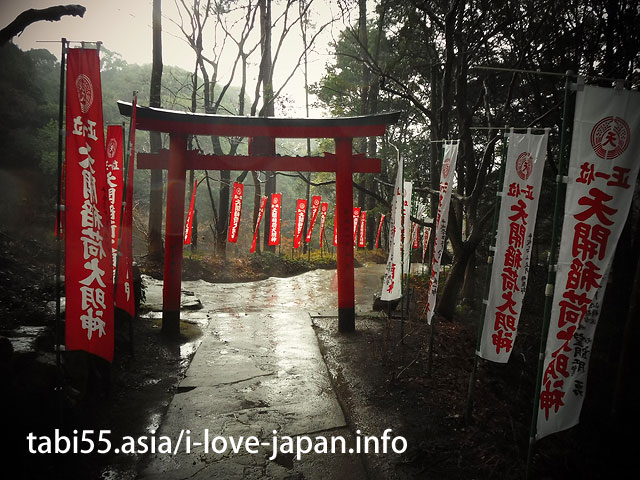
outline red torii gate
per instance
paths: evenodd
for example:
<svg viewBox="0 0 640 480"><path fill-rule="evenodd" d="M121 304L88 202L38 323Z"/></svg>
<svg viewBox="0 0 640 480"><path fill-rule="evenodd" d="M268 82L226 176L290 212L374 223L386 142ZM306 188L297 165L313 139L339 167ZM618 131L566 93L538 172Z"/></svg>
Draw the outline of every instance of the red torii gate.
<svg viewBox="0 0 640 480"><path fill-rule="evenodd" d="M301 119L229 116L183 112L137 105L136 110L136 129L170 133L170 149L156 154L138 154L138 169L168 169L163 288L163 312L162 331L170 335L177 335L179 331L184 218L185 184L187 170L226 170L313 171L336 172L336 216L338 240L337 253L338 300L338 328L340 332L351 332L355 330L353 235L352 213L353 209L352 173L380 173L381 160L352 154L353 138L384 135L387 126L398 121L400 112L354 117L319 119L301 118ZM187 137L192 134L203 135L245 137L253 139L251 156L205 155L187 149ZM275 138L334 138L336 153L318 157L296 157L275 155ZM132 103L118 101L119 112L125 116L132 116Z"/></svg>

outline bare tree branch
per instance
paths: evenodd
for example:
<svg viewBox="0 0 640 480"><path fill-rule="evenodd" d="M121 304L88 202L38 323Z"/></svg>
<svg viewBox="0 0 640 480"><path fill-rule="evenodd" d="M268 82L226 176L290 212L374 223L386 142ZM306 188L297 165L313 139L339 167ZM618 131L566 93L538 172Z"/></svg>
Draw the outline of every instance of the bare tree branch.
<svg viewBox="0 0 640 480"><path fill-rule="evenodd" d="M4 45L15 36L21 34L30 24L40 21L60 21L63 16L78 16L83 17L86 10L85 6L74 4L69 5L64 5L54 6L43 9L28 9L20 14L8 25L0 31L0 46Z"/></svg>

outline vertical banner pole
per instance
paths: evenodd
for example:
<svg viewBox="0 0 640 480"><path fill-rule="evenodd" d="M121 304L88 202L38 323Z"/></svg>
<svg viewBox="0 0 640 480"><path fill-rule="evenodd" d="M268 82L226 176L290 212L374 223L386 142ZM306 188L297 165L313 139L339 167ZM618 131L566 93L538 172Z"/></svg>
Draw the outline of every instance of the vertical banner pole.
<svg viewBox="0 0 640 480"><path fill-rule="evenodd" d="M122 235L126 204L126 196L127 188L130 187L127 183L128 179L128 170L130 167L132 123L135 121L134 111L137 107L137 91L134 91L132 101L132 111L126 145L123 151L123 183L121 203L120 225L119 226L117 244L118 258L120 258L121 250ZM119 263L118 259L114 267L115 272L114 279L118 279ZM114 281L114 303L117 287L117 281ZM123 132L125 131L123 127Z"/></svg>
<svg viewBox="0 0 640 480"><path fill-rule="evenodd" d="M57 228L56 247L56 312L54 333L55 337L56 355L56 365L59 370L61 366L60 343L61 303L60 295L61 287L61 266L62 256L61 252L62 246L61 240L62 212L61 197L62 199L62 189L63 147L64 134L67 133L63 130L64 116L65 90L65 71L67 42L66 38L62 38L61 41L62 48L61 52L60 71L59 110L58 125L58 139L57 194L56 225ZM56 387L61 388L62 384Z"/></svg>
<svg viewBox="0 0 640 480"><path fill-rule="evenodd" d="M545 293L545 299L543 323L541 331L538 366L532 412L526 470L526 478L530 480L532 473L532 466L538 415L538 401L540 394L546 344L548 334L556 275L555 268L559 230L560 217L563 213L564 200L566 185L562 178L565 174L566 144L567 135L569 98L571 79L575 74L569 70L566 74L563 115L558 166L558 176L556 180L556 188L554 212L551 237L551 245L548 260L548 275Z"/></svg>
<svg viewBox="0 0 640 480"><path fill-rule="evenodd" d="M491 231L492 232L489 250L490 252L487 261L487 268L485 276L485 280L484 291L476 342L476 348L474 354L474 360L469 383L467 401L465 411L465 421L468 425L472 419L473 403L475 392L475 386L477 370L479 362L479 353L486 312L487 301L489 292L491 275L492 277L494 251L496 244L496 239L499 215L501 203L501 193L504 189L505 161L507 146L506 138L503 138L503 149L501 158L499 179Z"/></svg>
<svg viewBox="0 0 640 480"><path fill-rule="evenodd" d="M402 179L400 183L402 194L400 197L400 231L405 233L400 235L400 341L404 341L404 235L408 234L404 230L404 157L400 157L400 150L394 144L393 147L398 153L398 166L402 161Z"/></svg>
<svg viewBox="0 0 640 480"><path fill-rule="evenodd" d="M132 91L132 111L127 140L126 149L123 153L124 168L123 173L123 193L121 206L121 210L119 236L117 244L118 256L116 261L114 289L114 302L115 304L117 286L118 272L118 267L120 257L122 237L125 215L125 207L132 216L132 211L133 205L127 205L127 198L132 200L133 196L127 194L128 189L133 188L129 183L129 170L133 168L132 161L134 157L135 143L131 135L135 135L136 127L135 122L136 122L137 96L138 91ZM129 318L129 345L131 354L134 354L133 335L133 318ZM127 248L128 252L127 257L130 256L132 262L133 258L132 243ZM129 268L128 263L124 265L125 271L125 275ZM133 235L133 230L127 232L127 236ZM134 279L130 278L132 287ZM131 172L131 178L133 181L133 172ZM129 243L128 237L124 241Z"/></svg>
<svg viewBox="0 0 640 480"><path fill-rule="evenodd" d="M413 243L412 236L414 227L411 221L408 222L410 226L408 235L409 235L408 247L409 255L407 274L406 285L405 290L407 293L406 305L407 311L407 322L410 322L410 289L410 275L412 259L412 255ZM417 214L413 206L413 202L410 203L409 211L414 210L413 214ZM401 338L401 343L404 343L404 334ZM403 169L403 176L404 174L404 167ZM409 213L409 217L412 215ZM404 187L404 180L403 185Z"/></svg>
<svg viewBox="0 0 640 480"><path fill-rule="evenodd" d="M57 195L56 224L57 233L56 240L56 312L54 330L56 357L56 365L58 373L55 388L57 401L59 425L62 425L64 421L63 408L63 383L64 381L61 368L61 351L60 339L61 317L61 273L62 251L62 204L61 206L62 195L63 142L66 131L63 126L65 115L65 71L67 44L66 38L61 38L60 80L59 103L58 136Z"/></svg>

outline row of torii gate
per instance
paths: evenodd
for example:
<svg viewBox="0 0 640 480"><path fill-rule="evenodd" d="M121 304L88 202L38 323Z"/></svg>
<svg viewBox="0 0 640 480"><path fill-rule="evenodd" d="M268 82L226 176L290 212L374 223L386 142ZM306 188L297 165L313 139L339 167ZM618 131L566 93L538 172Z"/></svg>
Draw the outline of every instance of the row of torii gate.
<svg viewBox="0 0 640 480"><path fill-rule="evenodd" d="M401 112L396 112L354 117L318 119L302 118L298 119L267 117L243 117L183 112L150 107L136 106L136 130L164 132L170 134L170 149L157 153L138 153L137 169L169 169L166 200L165 248L163 286L162 331L169 335L179 334L186 170L251 170L307 172L336 172L337 271L338 285L338 331L343 332L355 331L354 269L352 212L353 208L353 173L380 173L382 160L353 154L353 138L384 135L388 125L397 122ZM249 155L207 155L187 149L187 140L190 135L234 136L250 138L252 147ZM296 157L275 155L275 138L334 138L336 154L326 154L321 157ZM132 103L118 101L120 114L131 117Z"/></svg>

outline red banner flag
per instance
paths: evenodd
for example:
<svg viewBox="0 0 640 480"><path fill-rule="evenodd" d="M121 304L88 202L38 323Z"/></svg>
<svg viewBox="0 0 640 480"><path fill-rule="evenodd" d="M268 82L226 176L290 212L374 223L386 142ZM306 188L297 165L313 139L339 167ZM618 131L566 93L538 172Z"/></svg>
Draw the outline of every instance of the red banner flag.
<svg viewBox="0 0 640 480"><path fill-rule="evenodd" d="M261 221L265 210L267 198L266 196L262 196L259 208L254 234L250 251L252 253L254 253L256 249L257 239L258 234Z"/></svg>
<svg viewBox="0 0 640 480"><path fill-rule="evenodd" d="M123 214L120 231L120 254L118 257L118 262L115 295L115 307L126 312L133 318L135 315L135 302L133 292L133 261L132 218L133 196L133 178L135 151L135 136L136 114L137 98L134 98L132 105L132 113L130 133L130 150L129 159L127 167L127 177L125 187L125 194Z"/></svg>
<svg viewBox="0 0 640 480"><path fill-rule="evenodd" d="M185 230L184 241L184 245L191 245L192 230L193 218L194 213L196 192L198 183L195 179L192 194L192 195L186 221Z"/></svg>
<svg viewBox="0 0 640 480"><path fill-rule="evenodd" d="M321 200L321 196L312 196L312 205L310 221L308 231L305 240L306 243L309 243L311 240L312 232L320 207Z"/></svg>
<svg viewBox="0 0 640 480"><path fill-rule="evenodd" d="M429 241L431 229L429 227L425 227L424 229L423 238L423 244L422 259L422 263L424 263L425 258Z"/></svg>
<svg viewBox="0 0 640 480"><path fill-rule="evenodd" d="M328 203L323 202L322 204L321 202L321 210L320 231L320 244L322 248L324 237L324 233L326 218L328 210Z"/></svg>
<svg viewBox="0 0 640 480"><path fill-rule="evenodd" d="M66 174L65 203L66 209L65 224L66 350L83 350L112 361L114 345L113 310L113 279L107 191L99 54L95 49L70 49L68 53L66 101Z"/></svg>
<svg viewBox="0 0 640 480"><path fill-rule="evenodd" d="M379 228L378 226L376 241L375 248L379 248L379 241L381 233L383 223L385 218L385 214L382 214L380 219Z"/></svg>
<svg viewBox="0 0 640 480"><path fill-rule="evenodd" d="M367 212L365 211L361 211L360 214L360 227L358 242L358 247L365 247L366 245L366 241L365 236L366 238L366 220Z"/></svg>
<svg viewBox="0 0 640 480"><path fill-rule="evenodd" d="M360 207L354 207L353 210L353 245L356 246L357 242L357 237L358 227L360 215Z"/></svg>
<svg viewBox="0 0 640 480"><path fill-rule="evenodd" d="M241 214L243 194L243 183L234 182L233 189L233 194L231 206L230 221L228 236L228 242L232 243L236 243L238 238L239 225Z"/></svg>
<svg viewBox="0 0 640 480"><path fill-rule="evenodd" d="M294 236L294 248L299 248L301 240L307 203L306 199L297 199L296 218Z"/></svg>
<svg viewBox="0 0 640 480"><path fill-rule="evenodd" d="M124 180L123 175L123 129L121 125L109 125L107 129L106 150L105 148L109 215L111 238L113 274L115 279L115 267L117 263L118 243L121 217L123 184Z"/></svg>
<svg viewBox="0 0 640 480"><path fill-rule="evenodd" d="M269 245L271 246L280 245L280 230L281 208L281 193L274 193L271 197L271 216L269 240Z"/></svg>
<svg viewBox="0 0 640 480"><path fill-rule="evenodd" d="M420 245L420 228L418 224L414 223L413 225L412 240L413 240L412 247L414 249L418 249Z"/></svg>

